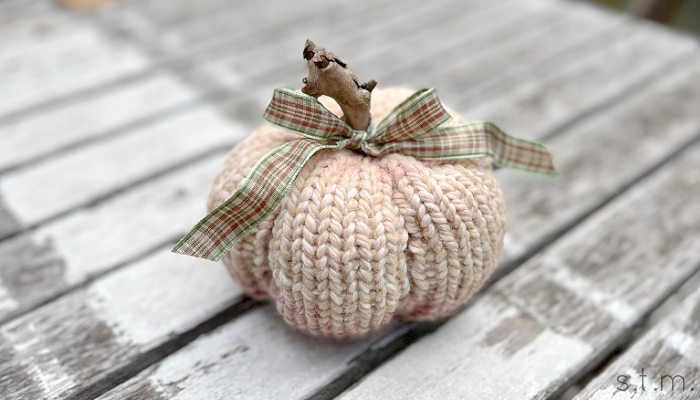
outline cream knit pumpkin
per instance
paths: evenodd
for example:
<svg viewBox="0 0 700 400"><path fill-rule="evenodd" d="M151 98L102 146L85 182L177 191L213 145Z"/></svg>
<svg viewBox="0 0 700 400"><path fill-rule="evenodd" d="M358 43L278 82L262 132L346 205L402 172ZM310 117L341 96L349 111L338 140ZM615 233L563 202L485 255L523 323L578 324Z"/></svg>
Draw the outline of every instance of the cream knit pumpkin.
<svg viewBox="0 0 700 400"><path fill-rule="evenodd" d="M385 325L396 315L407 320L429 320L448 315L476 293L494 269L502 251L505 222L505 204L487 158L444 161L419 161L412 157L395 154L379 158L373 158L351 150L324 150L314 155L296 179L290 191L273 214L242 239L224 256L223 261L231 275L252 297L275 300L279 311L287 322L311 333L337 337L361 336ZM231 150L210 194L207 208L211 211L232 195L258 160L271 149L300 136L269 126L263 126ZM378 122L387 112L414 92L402 89L386 89L373 92L371 112L373 120ZM330 99L322 97L321 101L332 112L340 115L340 108ZM452 125L466 123L461 117L448 110L453 117Z"/></svg>

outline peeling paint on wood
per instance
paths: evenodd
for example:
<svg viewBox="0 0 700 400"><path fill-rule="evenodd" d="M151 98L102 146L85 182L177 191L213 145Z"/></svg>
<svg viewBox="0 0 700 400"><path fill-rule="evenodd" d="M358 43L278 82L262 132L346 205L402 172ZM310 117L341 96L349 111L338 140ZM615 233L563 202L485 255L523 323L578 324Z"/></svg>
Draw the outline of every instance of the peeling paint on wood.
<svg viewBox="0 0 700 400"><path fill-rule="evenodd" d="M43 394L38 384L38 382L34 381L26 366L20 360L10 344L2 338L0 338L0 395L3 398L10 398L10 393L18 399L41 399Z"/></svg>
<svg viewBox="0 0 700 400"><path fill-rule="evenodd" d="M116 390L99 398L113 400L129 397L137 390L147 385L167 399L262 398L270 399L285 398L299 398L323 383L352 359L352 355L367 347L371 341L338 342L328 339L311 337L288 326L272 306L267 306L239 318L236 322L214 332L191 344L173 357L166 359L155 367L145 371L123 386L126 391ZM272 357L270 351L273 347L277 354Z"/></svg>
<svg viewBox="0 0 700 400"><path fill-rule="evenodd" d="M5 292L12 300L12 307L0 308L0 317L5 316L13 312L22 305L35 304L66 288L64 260L57 254L50 240L40 243L25 235L6 240L0 243L0 282Z"/></svg>
<svg viewBox="0 0 700 400"><path fill-rule="evenodd" d="M73 292L5 324L0 327L0 345L7 343L10 358L4 359L0 366L14 374L28 374L42 392L33 398L63 398L92 383L132 361L139 355L202 322L203 316L210 316L223 309L243 292L232 282L223 268L206 261L174 255L166 248L155 254L112 274L84 288ZM16 398L25 391L26 381L6 381L0 390L6 392L8 398Z"/></svg>
<svg viewBox="0 0 700 400"><path fill-rule="evenodd" d="M531 317L525 314L522 314L511 318L504 319L499 325L488 332L481 346L490 347L494 347L502 344L504 353L509 355L513 355L534 341L539 335L543 329L541 325Z"/></svg>

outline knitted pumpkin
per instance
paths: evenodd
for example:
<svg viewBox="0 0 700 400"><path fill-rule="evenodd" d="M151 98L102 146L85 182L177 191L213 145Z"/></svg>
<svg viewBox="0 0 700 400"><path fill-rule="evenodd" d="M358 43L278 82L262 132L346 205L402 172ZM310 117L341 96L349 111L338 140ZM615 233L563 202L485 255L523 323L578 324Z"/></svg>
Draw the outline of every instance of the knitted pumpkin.
<svg viewBox="0 0 700 400"><path fill-rule="evenodd" d="M275 300L279 311L289 323L312 333L337 337L362 335L385 325L396 315L407 320L435 319L449 314L475 294L495 268L502 250L505 225L505 205L487 157L448 161L420 161L397 153L376 159L352 150L323 150L312 157L295 180L291 189L274 213L242 239L224 256L223 261L231 275L252 297ZM208 207L211 211L231 196L261 157L278 146L300 136L271 126L264 126L240 143L230 152L209 196ZM376 121L414 92L401 89L386 89L373 92L371 112ZM322 104L339 115L339 106L329 98L321 97ZM453 124L466 122L453 112Z"/></svg>
<svg viewBox="0 0 700 400"><path fill-rule="evenodd" d="M432 320L448 315L474 295L496 267L503 245L506 209L487 156L492 157L497 164L545 174L554 174L550 155L544 145L512 137L487 122L469 123L442 106L433 88L413 93L403 89L377 90L372 98L375 80L360 85L343 60L307 40L303 54L309 68L301 93L278 88L263 117L275 127L263 126L232 150L215 182L208 201L209 214L175 245L173 252L215 260L222 259L234 279L254 298L272 299L288 323L311 333L339 338L361 336L387 325L395 315L406 320Z"/></svg>

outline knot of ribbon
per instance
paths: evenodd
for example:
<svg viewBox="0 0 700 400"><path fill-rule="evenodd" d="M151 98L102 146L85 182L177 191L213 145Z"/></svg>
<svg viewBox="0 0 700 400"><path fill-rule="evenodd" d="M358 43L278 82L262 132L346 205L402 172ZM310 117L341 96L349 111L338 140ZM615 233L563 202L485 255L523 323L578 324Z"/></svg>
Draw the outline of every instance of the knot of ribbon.
<svg viewBox="0 0 700 400"><path fill-rule="evenodd" d="M370 136L370 132L367 131L353 130L350 137L346 139L338 141L339 148L344 148L366 152L370 151L369 146L368 137Z"/></svg>
<svg viewBox="0 0 700 400"><path fill-rule="evenodd" d="M264 119L276 126L300 135L300 139L289 141L267 153L252 169L234 194L206 216L173 247L173 252L218 261L242 238L270 215L289 191L297 175L314 154L323 149L341 150L352 149L374 157L397 153L423 160L447 160L489 156L498 165L546 175L556 175L549 152L543 144L509 136L490 122L477 122L453 126L445 126L452 118L443 107L434 88L419 90L396 107L381 120L376 127L372 126L366 131L353 130L348 124L324 107L316 98L287 89L277 88L264 114Z"/></svg>

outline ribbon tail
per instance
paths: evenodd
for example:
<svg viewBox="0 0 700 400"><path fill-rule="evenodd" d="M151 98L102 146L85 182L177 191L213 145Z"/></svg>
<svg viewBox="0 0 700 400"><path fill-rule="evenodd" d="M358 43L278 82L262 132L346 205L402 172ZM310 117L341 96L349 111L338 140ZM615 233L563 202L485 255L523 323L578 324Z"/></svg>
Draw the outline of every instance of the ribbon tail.
<svg viewBox="0 0 700 400"><path fill-rule="evenodd" d="M440 129L443 135L452 136L453 131L458 142L465 143L467 148L478 155L484 155L492 157L496 165L503 167L507 167L545 175L558 175L553 164L552 157L545 145L537 141L528 140L512 136L502 131L494 124L490 122L477 122L451 127L444 127Z"/></svg>
<svg viewBox="0 0 700 400"><path fill-rule="evenodd" d="M243 237L268 217L276 208L289 191L296 177L311 157L320 150L329 148L338 149L337 144L323 144L310 139L298 139L281 145L264 156L253 168L233 195L205 217L171 249L176 253L218 261Z"/></svg>
<svg viewBox="0 0 700 400"><path fill-rule="evenodd" d="M541 143L514 137L507 134L490 122L476 122L455 126L439 128L434 134L411 140L388 143L380 147L376 153L382 155L396 152L423 160L445 160L470 158L487 156L492 158L497 166L508 167L546 175L556 175L551 155L545 146Z"/></svg>

